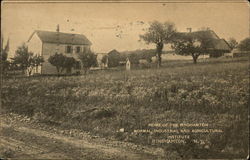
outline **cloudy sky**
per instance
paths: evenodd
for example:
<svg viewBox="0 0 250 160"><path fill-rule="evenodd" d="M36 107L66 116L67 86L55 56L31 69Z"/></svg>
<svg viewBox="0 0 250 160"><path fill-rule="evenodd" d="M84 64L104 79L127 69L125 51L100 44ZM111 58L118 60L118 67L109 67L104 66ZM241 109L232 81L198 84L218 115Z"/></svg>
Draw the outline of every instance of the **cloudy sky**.
<svg viewBox="0 0 250 160"><path fill-rule="evenodd" d="M13 54L17 46L27 41L34 30L42 30L55 31L57 24L60 24L60 32L78 33L86 35L89 40L93 43L92 50L96 52L107 52L113 49L120 51L150 48L155 47L152 45L147 45L139 41L139 34L143 34L145 30L153 20L157 20L161 22L167 21L171 21L175 23L178 31L185 31L189 26L194 31L202 27L208 27L216 32L222 38L228 39L230 37L234 37L239 41L249 36L249 7L246 1L243 3L158 3L3 3L2 8L2 32L6 41L8 37L10 40L10 51Z"/></svg>

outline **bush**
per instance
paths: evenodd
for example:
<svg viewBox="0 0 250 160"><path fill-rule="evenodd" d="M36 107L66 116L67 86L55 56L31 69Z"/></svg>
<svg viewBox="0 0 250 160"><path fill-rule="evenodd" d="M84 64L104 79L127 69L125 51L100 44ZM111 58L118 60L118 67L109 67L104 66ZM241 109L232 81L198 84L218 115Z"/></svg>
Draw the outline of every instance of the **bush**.
<svg viewBox="0 0 250 160"><path fill-rule="evenodd" d="M238 48L242 51L250 51L250 37L249 37L247 38L246 38L239 43Z"/></svg>
<svg viewBox="0 0 250 160"><path fill-rule="evenodd" d="M101 108L93 112L92 114L95 118L100 119L107 117L111 117L115 115L116 112L115 112L113 108L108 107L104 107L102 108Z"/></svg>
<svg viewBox="0 0 250 160"><path fill-rule="evenodd" d="M79 53L79 56L78 54L80 61L81 59L82 65L85 73L86 75L87 71L91 68L89 67L92 67L97 65L97 62L96 55L90 51L83 53Z"/></svg>
<svg viewBox="0 0 250 160"><path fill-rule="evenodd" d="M134 64L139 64L139 60L140 58L138 54L134 53L133 54L129 54L128 57L131 63Z"/></svg>
<svg viewBox="0 0 250 160"><path fill-rule="evenodd" d="M61 53L62 54L55 53L54 55L50 56L48 60L52 65L56 67L58 75L62 73L65 69L67 73L71 73L71 71L74 66L74 69L77 62L73 57L68 57L64 55Z"/></svg>

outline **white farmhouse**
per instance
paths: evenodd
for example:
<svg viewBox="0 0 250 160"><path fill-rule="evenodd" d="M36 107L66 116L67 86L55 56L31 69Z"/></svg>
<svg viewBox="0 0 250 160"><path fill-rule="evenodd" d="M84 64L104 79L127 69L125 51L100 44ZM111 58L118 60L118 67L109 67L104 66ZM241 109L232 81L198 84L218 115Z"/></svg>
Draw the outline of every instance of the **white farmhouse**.
<svg viewBox="0 0 250 160"><path fill-rule="evenodd" d="M58 27L56 32L46 31L42 31L38 30L34 31L28 40L28 44L27 42L29 52L32 52L43 57L45 62L40 66L36 68L32 71L32 74L36 73L41 74L57 74L57 72L56 67L55 67L48 62L48 58L56 53L61 53L69 57L73 57L77 60L79 61L78 69L73 69L72 72L81 72L81 63L78 57L78 53L83 52L90 50L91 43L85 36L81 34L77 34L65 33L59 32L59 27Z"/></svg>

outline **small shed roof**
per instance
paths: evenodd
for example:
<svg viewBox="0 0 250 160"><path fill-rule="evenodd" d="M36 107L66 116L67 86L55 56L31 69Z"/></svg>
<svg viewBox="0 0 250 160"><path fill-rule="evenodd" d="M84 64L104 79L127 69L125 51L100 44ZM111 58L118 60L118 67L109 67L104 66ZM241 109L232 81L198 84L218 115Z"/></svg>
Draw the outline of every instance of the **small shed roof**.
<svg viewBox="0 0 250 160"><path fill-rule="evenodd" d="M120 52L119 52L115 49L114 49L108 53L108 55L113 54L120 54Z"/></svg>

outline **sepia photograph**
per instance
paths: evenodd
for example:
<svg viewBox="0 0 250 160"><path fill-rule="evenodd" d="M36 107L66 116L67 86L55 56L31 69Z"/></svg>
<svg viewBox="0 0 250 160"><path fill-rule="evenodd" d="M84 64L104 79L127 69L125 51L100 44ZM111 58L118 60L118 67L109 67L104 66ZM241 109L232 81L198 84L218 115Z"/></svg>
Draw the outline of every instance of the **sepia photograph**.
<svg viewBox="0 0 250 160"><path fill-rule="evenodd" d="M0 159L69 159L92 160L152 160L229 159L242 160L249 159L249 123L250 115L249 111L250 101L249 73L250 69L250 17L249 2L245 0L95 0L53 0L2 0L1 5L0 96Z"/></svg>

